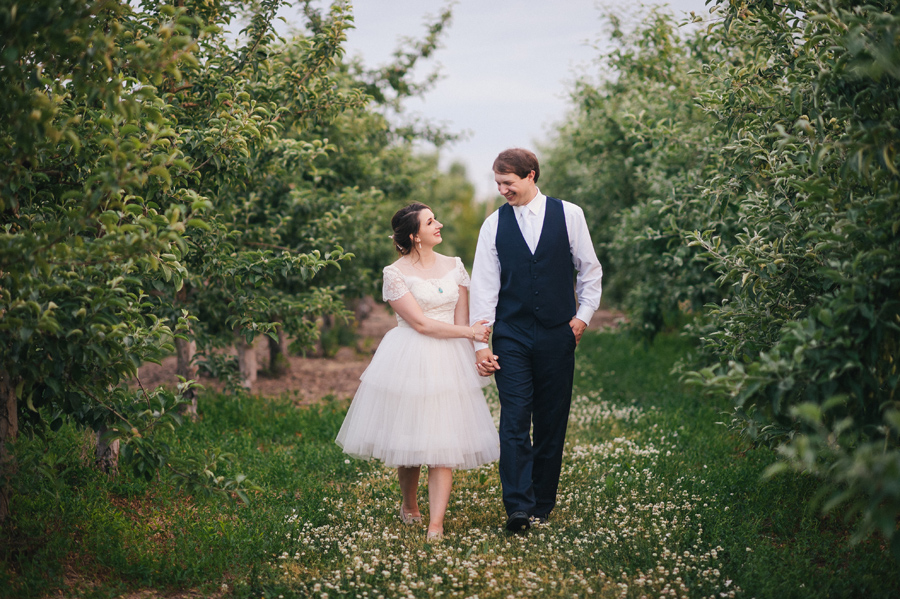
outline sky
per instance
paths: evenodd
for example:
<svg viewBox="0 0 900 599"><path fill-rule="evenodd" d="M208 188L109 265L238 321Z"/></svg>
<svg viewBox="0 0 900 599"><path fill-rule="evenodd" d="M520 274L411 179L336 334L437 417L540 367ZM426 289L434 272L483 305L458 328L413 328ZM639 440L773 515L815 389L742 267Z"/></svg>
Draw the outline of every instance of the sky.
<svg viewBox="0 0 900 599"><path fill-rule="evenodd" d="M406 115L422 118L464 135L463 139L441 149L441 164L445 168L453 161L463 162L476 189L476 197L482 199L497 195L491 166L498 152L510 147L526 147L539 152L536 145L551 138L553 125L563 119L569 106L568 95L577 77L598 72L594 63L604 48L609 48L601 7L620 4L590 0L458 0L453 3L453 16L448 30L443 33L440 49L416 71L420 79L437 67L441 79L423 97L406 100ZM355 28L347 33L347 55L360 57L367 67L374 68L389 63L402 37L422 38L426 33L426 24L449 3L443 0L353 0ZM667 5L675 15L686 16L690 11L706 15L709 9L704 0L644 0L645 5ZM280 14L297 26L303 22L296 12L286 11ZM552 192L565 195L561 189Z"/></svg>

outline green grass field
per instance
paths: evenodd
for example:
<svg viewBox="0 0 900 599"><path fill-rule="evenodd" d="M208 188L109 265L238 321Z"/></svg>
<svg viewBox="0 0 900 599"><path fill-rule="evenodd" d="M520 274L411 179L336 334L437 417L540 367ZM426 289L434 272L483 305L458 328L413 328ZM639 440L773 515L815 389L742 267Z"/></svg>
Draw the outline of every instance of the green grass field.
<svg viewBox="0 0 900 599"><path fill-rule="evenodd" d="M852 527L838 516L824 517L805 506L818 490L816 481L794 474L763 483L759 476L774 457L768 449L753 449L719 425L728 402L713 403L684 388L669 371L692 348L686 340L669 335L649 347L616 333L588 333L581 345L559 503L551 521L520 535L506 534L496 464L456 474L443 543L426 544L424 527L405 527L398 522L399 490L395 473L375 463L347 459L333 443L348 402L327 402L318 409L295 409L288 399L236 398L210 394L200 399L201 421L184 426L171 441L186 448L206 446L234 454L234 470L247 474L262 490L251 495L250 506L209 498L187 496L159 483L139 481L124 473L112 481L89 467L83 434L69 430L51 445L22 439L18 448L40 490L13 499L14 523L1 537L0 597L198 596L287 598L294 597L475 597L482 599L514 597L900 597L900 568L879 538L849 546ZM425 486L420 489L420 506L428 516ZM496 415L496 394L488 394ZM37 477L40 468L55 475Z"/></svg>

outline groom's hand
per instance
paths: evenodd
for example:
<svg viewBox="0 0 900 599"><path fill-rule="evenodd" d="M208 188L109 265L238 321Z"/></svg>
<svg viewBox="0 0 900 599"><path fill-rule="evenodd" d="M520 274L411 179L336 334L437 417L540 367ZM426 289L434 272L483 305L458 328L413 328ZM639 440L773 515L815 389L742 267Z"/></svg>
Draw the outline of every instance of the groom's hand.
<svg viewBox="0 0 900 599"><path fill-rule="evenodd" d="M580 341L581 337L584 331L587 327L587 324L583 321L577 318L572 317L569 324L572 330L576 340L576 346Z"/></svg>
<svg viewBox="0 0 900 599"><path fill-rule="evenodd" d="M480 376L491 376L495 371L500 369L498 362L498 356L492 354L491 350L488 348L476 351L476 368Z"/></svg>

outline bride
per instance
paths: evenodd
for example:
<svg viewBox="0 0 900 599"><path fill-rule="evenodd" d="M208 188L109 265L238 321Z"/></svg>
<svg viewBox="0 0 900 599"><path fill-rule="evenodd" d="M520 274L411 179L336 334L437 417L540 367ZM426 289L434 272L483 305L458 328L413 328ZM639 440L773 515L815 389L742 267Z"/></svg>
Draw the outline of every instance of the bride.
<svg viewBox="0 0 900 599"><path fill-rule="evenodd" d="M362 459L377 458L390 467L397 467L402 496L399 515L404 524L421 523L417 494L421 464L428 465L429 522L427 540L440 540L443 535L443 522L451 490L453 469L469 469L499 459L499 439L481 389L489 380L479 376L475 368L473 340L487 342L491 331L484 320L469 327L468 304L469 277L460 259L435 253L443 227L428 206L417 202L398 211L392 218L393 240L401 258L384 268L383 296L397 314L398 326L386 334L364 374L336 440L346 453Z"/></svg>

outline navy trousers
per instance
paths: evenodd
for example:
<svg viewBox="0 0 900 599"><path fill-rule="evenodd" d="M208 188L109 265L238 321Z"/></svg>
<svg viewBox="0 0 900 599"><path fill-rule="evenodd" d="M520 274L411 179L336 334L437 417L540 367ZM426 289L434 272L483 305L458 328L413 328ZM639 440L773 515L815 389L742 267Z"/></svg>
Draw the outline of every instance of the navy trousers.
<svg viewBox="0 0 900 599"><path fill-rule="evenodd" d="M493 333L493 351L498 357L500 368L495 374L501 406L499 431L500 445L499 469L505 508L508 515L520 511L533 515L547 516L555 506L573 385L575 338L568 322L552 328L545 327L536 321L526 329L497 321ZM533 444L530 436L533 424Z"/></svg>

